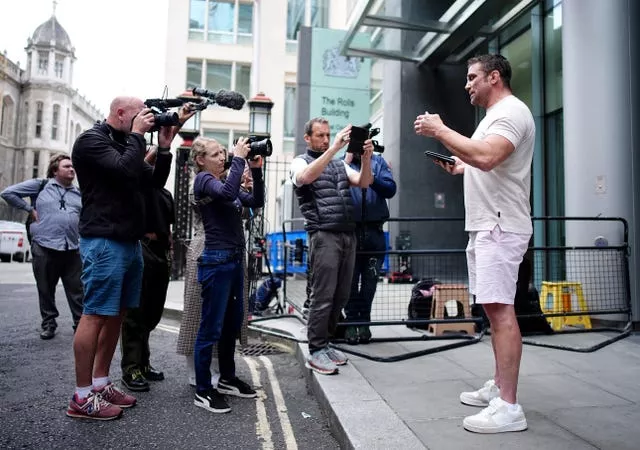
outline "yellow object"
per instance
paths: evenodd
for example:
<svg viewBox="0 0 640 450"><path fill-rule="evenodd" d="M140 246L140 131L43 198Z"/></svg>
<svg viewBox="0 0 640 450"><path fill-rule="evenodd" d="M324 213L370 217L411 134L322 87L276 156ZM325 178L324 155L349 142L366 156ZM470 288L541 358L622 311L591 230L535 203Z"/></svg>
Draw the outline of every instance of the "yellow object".
<svg viewBox="0 0 640 450"><path fill-rule="evenodd" d="M444 319L445 309L448 302L454 301L461 305L464 318L472 318L469 306L469 294L468 289L465 285L459 284L440 284L434 286L435 290L433 297L431 308L431 319ZM465 332L469 335L475 335L475 326L473 322L459 322L457 323L441 323L429 325L429 331L436 336L440 336L446 331L461 332ZM455 310L457 313L457 306Z"/></svg>
<svg viewBox="0 0 640 450"><path fill-rule="evenodd" d="M544 314L570 313L574 311L572 307L572 296L576 295L578 308L575 312L587 311L587 307L582 288L581 283L577 282L555 282L543 281L540 299L540 305ZM587 329L591 329L592 327L589 315L573 315L571 316L559 316L547 318L553 330L560 330L567 326L578 326ZM551 295L551 302L547 301Z"/></svg>

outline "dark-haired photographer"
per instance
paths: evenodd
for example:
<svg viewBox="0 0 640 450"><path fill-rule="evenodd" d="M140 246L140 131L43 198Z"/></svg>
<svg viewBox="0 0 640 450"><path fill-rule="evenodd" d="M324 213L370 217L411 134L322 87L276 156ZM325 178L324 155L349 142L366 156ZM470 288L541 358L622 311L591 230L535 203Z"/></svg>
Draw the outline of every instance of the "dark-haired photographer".
<svg viewBox="0 0 640 450"><path fill-rule="evenodd" d="M335 332L341 310L348 301L355 260L356 242L350 186L365 188L371 183L371 156L373 149L373 142L368 138L362 142L362 162L359 173L334 156L349 142L352 128L350 124L338 133L330 146L330 129L328 120L318 117L306 122L304 130L304 139L307 144L307 153L298 156L292 161L290 175L296 191L301 212L305 220L305 229L309 235L311 275L311 299L307 329L310 354L306 366L321 374L338 374L338 365L347 364L347 358L343 353L329 346L329 339Z"/></svg>
<svg viewBox="0 0 640 450"><path fill-rule="evenodd" d="M143 261L140 240L145 235L145 189L161 189L167 181L171 163L170 144L178 130L174 127L162 127L158 134L159 149L155 167L145 162L146 142L143 135L154 127L154 116L141 99L130 97L117 97L112 101L108 117L80 135L74 143L72 158L82 193L82 209L80 217L80 252L82 259L82 279L84 290L84 307L74 340L76 388L67 410L69 417L108 420L120 417L123 409L135 406L136 399L117 388L109 378L110 366L120 333L122 319L126 310L139 306L143 272Z"/></svg>
<svg viewBox="0 0 640 450"><path fill-rule="evenodd" d="M258 208L264 206L264 184L262 174L262 159L259 155L249 160L254 185L252 192L241 191L241 186L246 160L251 150L248 139L240 138L235 145L233 158L226 179L222 180L225 169L226 156L218 142L208 138L197 138L192 145L192 157L197 174L194 183L194 196L199 208L205 232L205 248L198 262L198 280L201 285L202 310L200 324L194 348L194 358L196 377L196 391L194 404L214 413L230 412L230 408L223 394L227 394L247 398L255 397L258 393L236 376L234 357L236 339L242 325L244 294L244 274L243 261L245 250L245 241L242 220L242 207ZM220 376L217 387L212 385L210 368L213 348L217 342Z"/></svg>

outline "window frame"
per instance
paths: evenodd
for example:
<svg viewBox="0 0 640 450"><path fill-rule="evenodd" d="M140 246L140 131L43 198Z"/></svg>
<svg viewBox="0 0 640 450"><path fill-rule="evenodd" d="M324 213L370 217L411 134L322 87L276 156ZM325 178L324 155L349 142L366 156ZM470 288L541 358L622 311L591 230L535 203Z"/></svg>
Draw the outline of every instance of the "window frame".
<svg viewBox="0 0 640 450"><path fill-rule="evenodd" d="M192 2L195 0L190 0L189 5L189 19L188 38L189 40L209 42L219 44L244 44L251 45L252 41L254 22L254 10L252 1L244 0L232 0L224 3L233 3L233 26L232 31L221 31L209 28L210 6L212 2L221 0L204 0L204 7L203 28L191 28L192 8ZM239 32L240 5L251 6L251 32ZM228 36L229 40L225 40Z"/></svg>
<svg viewBox="0 0 640 450"><path fill-rule="evenodd" d="M34 134L35 138L42 138L43 121L44 111L44 101L36 101L36 109L35 132Z"/></svg>

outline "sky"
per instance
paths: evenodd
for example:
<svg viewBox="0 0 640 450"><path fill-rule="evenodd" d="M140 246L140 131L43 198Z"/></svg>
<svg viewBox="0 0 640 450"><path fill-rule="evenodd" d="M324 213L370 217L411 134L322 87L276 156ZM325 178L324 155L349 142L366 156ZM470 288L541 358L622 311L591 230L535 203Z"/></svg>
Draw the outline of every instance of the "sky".
<svg viewBox="0 0 640 450"><path fill-rule="evenodd" d="M113 98L120 95L132 95L143 99L161 97L165 86L164 73L168 0L57 0L55 13L59 23L65 28L75 49L76 60L74 64L73 86L105 115ZM26 69L26 51L27 40L39 25L48 20L53 12L54 4L53 0L0 0L0 52L7 51L8 58Z"/></svg>

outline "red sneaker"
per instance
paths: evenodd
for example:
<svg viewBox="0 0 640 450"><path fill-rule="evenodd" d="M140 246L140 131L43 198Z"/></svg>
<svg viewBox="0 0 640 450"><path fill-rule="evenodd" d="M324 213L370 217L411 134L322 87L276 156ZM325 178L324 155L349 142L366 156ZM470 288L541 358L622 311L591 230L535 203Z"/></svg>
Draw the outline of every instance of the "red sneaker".
<svg viewBox="0 0 640 450"><path fill-rule="evenodd" d="M66 415L74 418L85 418L97 420L112 420L121 417L122 413L122 409L119 407L107 402L99 395L93 392L81 403L79 402L75 393L69 403L69 406Z"/></svg>
<svg viewBox="0 0 640 450"><path fill-rule="evenodd" d="M121 408L129 408L135 406L136 402L136 398L132 396L125 393L116 387L113 383L109 383L109 384L105 386L99 391L93 391L102 397L105 401Z"/></svg>

